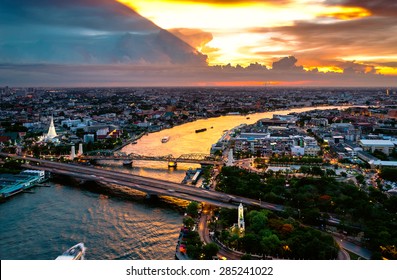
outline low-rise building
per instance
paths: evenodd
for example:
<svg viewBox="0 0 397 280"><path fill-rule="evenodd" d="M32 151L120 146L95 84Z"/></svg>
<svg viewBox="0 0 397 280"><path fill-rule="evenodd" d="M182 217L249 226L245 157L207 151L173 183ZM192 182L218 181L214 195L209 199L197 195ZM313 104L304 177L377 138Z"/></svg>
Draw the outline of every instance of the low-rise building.
<svg viewBox="0 0 397 280"><path fill-rule="evenodd" d="M394 143L392 141L388 140L380 140L376 139L374 140L362 139L359 141L359 145L363 148L364 151L369 151L374 152L377 150L382 152L387 155L390 155L395 147Z"/></svg>

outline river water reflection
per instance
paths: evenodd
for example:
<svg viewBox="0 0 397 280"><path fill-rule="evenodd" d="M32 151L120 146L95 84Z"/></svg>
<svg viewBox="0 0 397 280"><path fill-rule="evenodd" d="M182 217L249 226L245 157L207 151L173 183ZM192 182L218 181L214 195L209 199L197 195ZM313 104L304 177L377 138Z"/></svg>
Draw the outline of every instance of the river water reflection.
<svg viewBox="0 0 397 280"><path fill-rule="evenodd" d="M343 107L306 107L295 109L261 113L252 114L245 116L237 115L223 116L215 118L203 119L188 123L144 136L136 142L138 143L129 145L123 148L122 151L128 153L135 153L143 155L166 155L170 154L177 156L183 154L198 153L209 154L211 145L217 142L222 135L224 130L229 130L241 124L252 124L263 118L272 118L273 114L288 114L292 112L303 112L315 109L319 109L342 108ZM162 143L161 139L166 136L171 137L167 143ZM196 129L206 128L206 132L195 133Z"/></svg>
<svg viewBox="0 0 397 280"><path fill-rule="evenodd" d="M274 113L283 115L295 112L303 112L315 109L346 108L344 107L333 107L325 106L323 107L308 107L288 110L251 114L246 116L236 115L223 116L215 118L203 119L153 133L144 136L136 142L138 144L131 144L123 148L121 151L127 153L134 153L149 156L159 156L171 154L176 157L185 154L201 153L206 154L210 154L211 145L217 142L223 134L225 130L229 130L241 124L252 124L263 118L272 118ZM176 170L167 168L167 163L163 162L156 162L134 161L132 170L127 170L126 172L138 175L164 179L175 182L181 182L187 169L191 167L195 168L200 165L184 164L179 164ZM169 136L169 141L162 144L161 139L166 136ZM207 131L196 133L195 131L206 127ZM122 163L112 163L120 166Z"/></svg>
<svg viewBox="0 0 397 280"><path fill-rule="evenodd" d="M51 188L36 188L33 194L23 193L14 197L0 205L0 259L53 259L75 243L84 242L88 248L86 258L91 259L173 259L180 225L182 221L182 214L168 204L149 201L137 201L100 194L59 183L51 183ZM191 153L209 153L212 144L220 138L224 131L243 123L251 124L262 118L270 117L274 114L287 114L293 111L303 112L314 108L303 108L293 110L263 113L246 116L228 116L196 121L142 137L137 144L125 147L123 151L129 153L133 152L144 155L164 155L171 154L175 156ZM120 162L107 162L105 168L156 178L179 182L183 179L186 169L197 166L189 164L179 164L177 169L169 169L166 162L135 162L132 168L124 168ZM171 139L166 143L161 143L161 138L168 135ZM195 129L208 128L205 132L195 134Z"/></svg>

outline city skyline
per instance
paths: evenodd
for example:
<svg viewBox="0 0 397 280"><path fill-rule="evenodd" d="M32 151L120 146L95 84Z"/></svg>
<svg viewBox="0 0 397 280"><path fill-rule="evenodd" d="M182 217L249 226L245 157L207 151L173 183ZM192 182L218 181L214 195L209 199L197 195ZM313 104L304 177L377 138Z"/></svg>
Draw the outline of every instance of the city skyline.
<svg viewBox="0 0 397 280"><path fill-rule="evenodd" d="M32 2L24 0L11 1L5 0L0 6L0 24L4 27L0 32L0 84L14 86L274 86L357 86L392 87L397 85L397 58L394 51L397 40L391 35L397 27L397 5L391 1L378 1L370 3L352 0L335 1L331 0L233 1L181 1L73 0L69 2L42 0Z"/></svg>

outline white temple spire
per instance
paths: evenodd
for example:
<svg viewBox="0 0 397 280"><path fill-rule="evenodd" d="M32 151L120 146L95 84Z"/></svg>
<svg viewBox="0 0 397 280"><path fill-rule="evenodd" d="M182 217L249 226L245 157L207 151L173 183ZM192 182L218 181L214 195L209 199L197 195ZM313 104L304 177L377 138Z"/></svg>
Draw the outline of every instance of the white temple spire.
<svg viewBox="0 0 397 280"><path fill-rule="evenodd" d="M46 140L52 141L51 140L54 138L58 136L55 129L53 118L53 116L51 116L50 126L48 132L46 136Z"/></svg>

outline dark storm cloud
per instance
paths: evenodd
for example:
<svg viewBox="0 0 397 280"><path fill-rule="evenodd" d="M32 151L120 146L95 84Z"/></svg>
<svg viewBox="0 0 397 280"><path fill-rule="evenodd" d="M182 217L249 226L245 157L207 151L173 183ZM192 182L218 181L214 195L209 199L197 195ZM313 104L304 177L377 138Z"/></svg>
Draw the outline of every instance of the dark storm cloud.
<svg viewBox="0 0 397 280"><path fill-rule="evenodd" d="M127 8L123 5L112 0L69 0L65 1L59 0L37 0L33 1L25 0L2 0L0 7L0 25L28 25L31 29L33 24L45 28L57 26L74 28L79 27L87 29L106 31L128 31L132 29L135 31L150 31L157 28L154 24L143 18L130 9Z"/></svg>
<svg viewBox="0 0 397 280"><path fill-rule="evenodd" d="M281 59L278 61L273 62L272 67L273 70L277 71L281 70L282 71L287 71L302 70L302 67L297 66L294 64L296 64L298 60L293 56L288 56L290 57L285 57Z"/></svg>
<svg viewBox="0 0 397 280"><path fill-rule="evenodd" d="M201 54L184 42L133 11L129 8L113 0L16 0L3 0L0 4L0 62L7 63L54 63L77 64L91 63L102 64L116 63L161 64L192 64L205 65L207 57Z"/></svg>
<svg viewBox="0 0 397 280"><path fill-rule="evenodd" d="M270 81L290 83L305 81L306 85L339 86L396 86L397 80L393 77L373 74L373 63L359 64L353 61L347 62L336 59L336 55L340 56L358 54L394 55L397 44L396 32L397 18L389 17L358 19L353 21L325 24L306 22L296 22L294 26L258 29L254 32L277 33L271 40L281 42L285 45L293 38L292 49L278 54L281 58L273 63L273 70L257 64L252 64L247 68L227 66L207 67L206 56L199 53L187 44L126 7L112 0L0 0L0 85L21 86L108 86L215 85L219 82ZM343 68L345 73L323 73L316 71L304 71L300 65L311 58ZM193 43L210 40L209 34L200 33L201 38ZM210 3L240 3L248 1L200 1ZM386 61L388 67L396 64L392 61ZM265 2L284 3L289 1L267 1Z"/></svg>

